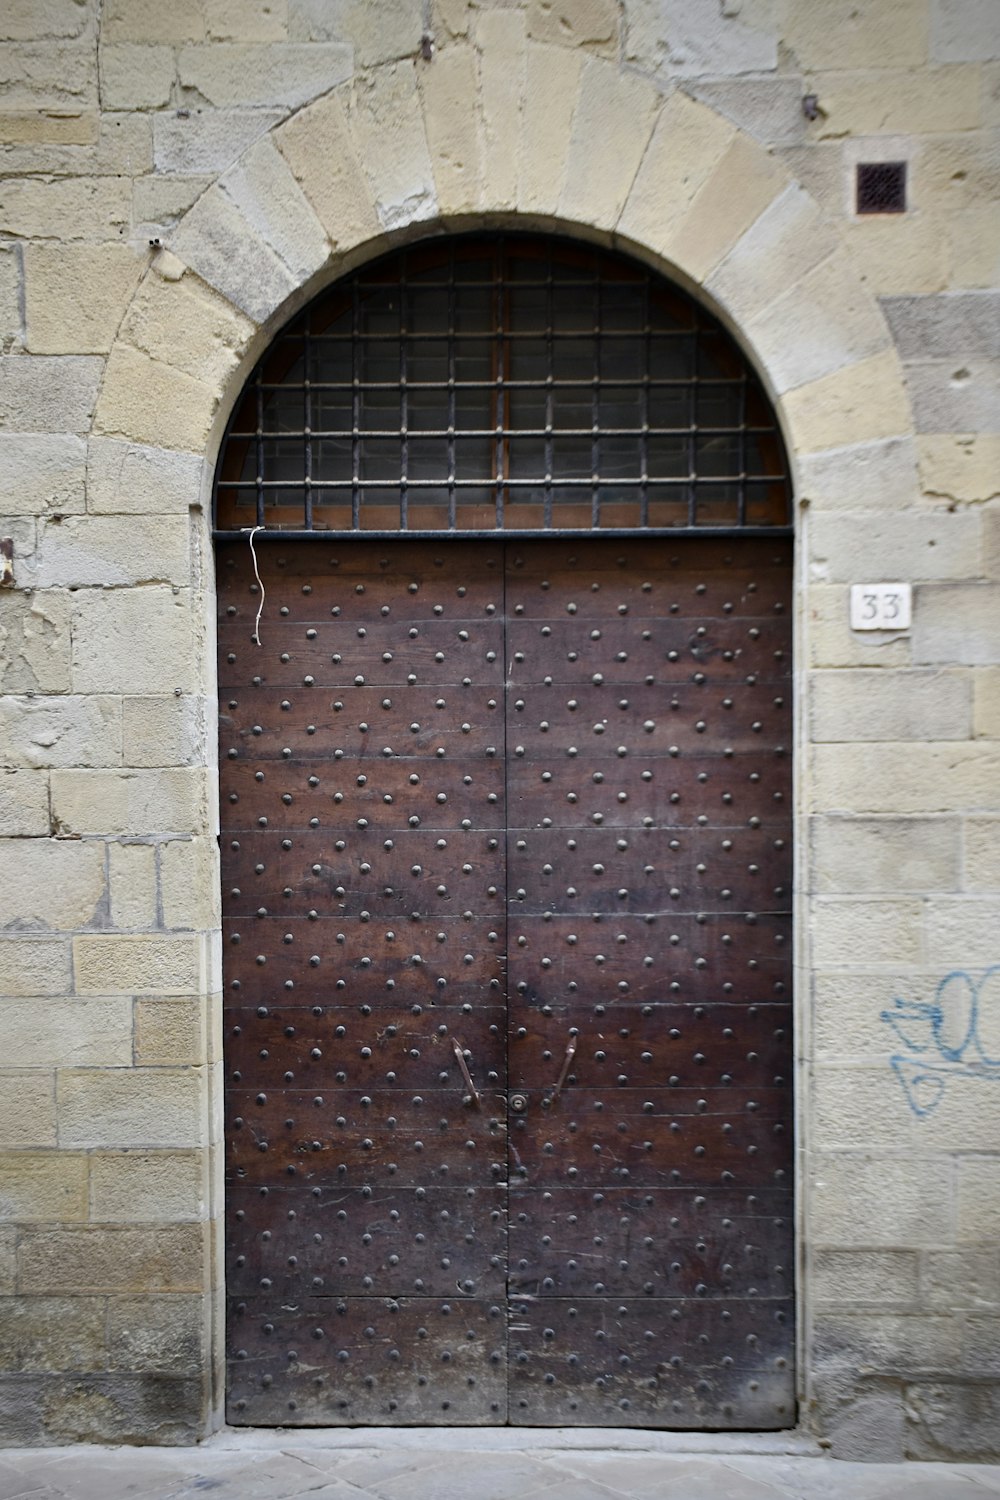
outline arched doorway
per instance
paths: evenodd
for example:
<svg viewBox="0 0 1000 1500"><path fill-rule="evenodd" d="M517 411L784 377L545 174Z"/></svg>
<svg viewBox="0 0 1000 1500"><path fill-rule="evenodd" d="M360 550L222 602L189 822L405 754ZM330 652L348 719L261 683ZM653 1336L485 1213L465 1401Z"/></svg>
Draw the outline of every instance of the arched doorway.
<svg viewBox="0 0 1000 1500"><path fill-rule="evenodd" d="M791 1185L791 554L787 468L774 414L733 339L692 300L629 259L555 237L508 235L431 241L381 259L328 290L278 336L249 381L222 448L217 479L227 1122L230 1420L254 1423L493 1423L776 1428L794 1422Z"/></svg>

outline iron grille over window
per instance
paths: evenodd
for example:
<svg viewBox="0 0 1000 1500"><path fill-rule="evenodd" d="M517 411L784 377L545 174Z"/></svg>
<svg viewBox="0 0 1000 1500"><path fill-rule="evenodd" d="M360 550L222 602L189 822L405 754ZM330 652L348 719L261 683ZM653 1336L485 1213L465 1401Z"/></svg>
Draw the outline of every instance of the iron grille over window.
<svg viewBox="0 0 1000 1500"><path fill-rule="evenodd" d="M727 331L698 304L644 267L622 256L560 238L511 234L433 240L384 257L329 288L285 328L256 368L230 422L220 458L216 488L216 527L225 534L256 525L293 532L451 533L774 528L790 524L788 468L775 417L758 381Z"/></svg>

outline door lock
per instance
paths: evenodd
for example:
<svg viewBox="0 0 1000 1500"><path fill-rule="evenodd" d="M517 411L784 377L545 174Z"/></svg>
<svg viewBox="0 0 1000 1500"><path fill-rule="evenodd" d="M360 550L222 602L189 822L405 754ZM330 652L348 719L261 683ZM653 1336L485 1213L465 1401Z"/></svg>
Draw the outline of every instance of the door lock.
<svg viewBox="0 0 1000 1500"><path fill-rule="evenodd" d="M528 1100L526 1096L522 1094L514 1094L510 1096L509 1105L512 1112L518 1114L522 1114L527 1110L528 1104Z"/></svg>

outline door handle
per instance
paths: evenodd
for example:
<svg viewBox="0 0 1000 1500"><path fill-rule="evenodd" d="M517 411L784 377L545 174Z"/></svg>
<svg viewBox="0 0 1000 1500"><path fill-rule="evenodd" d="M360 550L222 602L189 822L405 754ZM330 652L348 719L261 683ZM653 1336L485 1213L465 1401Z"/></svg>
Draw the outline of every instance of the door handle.
<svg viewBox="0 0 1000 1500"><path fill-rule="evenodd" d="M577 1038L575 1034L570 1036L567 1044L561 1069L557 1080L551 1091L542 1101L543 1106L548 1107L560 1094L566 1082L577 1048Z"/></svg>
<svg viewBox="0 0 1000 1500"><path fill-rule="evenodd" d="M481 1103L480 1096L475 1086L466 1061L462 1045L457 1039L452 1038L452 1047L459 1067L468 1092L466 1103L471 1101L478 1109Z"/></svg>

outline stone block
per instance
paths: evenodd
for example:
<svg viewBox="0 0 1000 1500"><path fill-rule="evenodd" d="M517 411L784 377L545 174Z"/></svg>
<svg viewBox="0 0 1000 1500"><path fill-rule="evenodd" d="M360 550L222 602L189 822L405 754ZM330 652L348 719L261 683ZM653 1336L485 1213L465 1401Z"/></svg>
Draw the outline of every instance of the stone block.
<svg viewBox="0 0 1000 1500"><path fill-rule="evenodd" d="M816 672L811 679L809 701L810 738L823 742L852 741L959 740L972 737L972 674L958 670L912 669L888 673L877 669Z"/></svg>
<svg viewBox="0 0 1000 1500"><path fill-rule="evenodd" d="M5 1070L0 1073L0 1148L54 1147L57 1141L54 1075L51 1071L32 1070L21 1071ZM16 1166L20 1156L6 1158Z"/></svg>
<svg viewBox="0 0 1000 1500"><path fill-rule="evenodd" d="M964 866L962 888L971 892L1000 892L1000 817L989 816L978 818L973 817L964 820L963 832Z"/></svg>
<svg viewBox="0 0 1000 1500"><path fill-rule="evenodd" d="M692 96L729 120L741 130L769 147L797 145L807 138L808 128L802 107L802 83L798 77L772 76L763 77L732 77L721 81L699 80L688 85Z"/></svg>
<svg viewBox="0 0 1000 1500"><path fill-rule="evenodd" d="M1000 1247L982 1250L969 1249L926 1251L922 1257L921 1274L921 1300L930 1309L962 1310L997 1313L1000 1309ZM995 1342L995 1350L1000 1352L1000 1337Z"/></svg>
<svg viewBox="0 0 1000 1500"><path fill-rule="evenodd" d="M974 671L974 732L977 737L1000 739L1000 668L982 667Z"/></svg>
<svg viewBox="0 0 1000 1500"><path fill-rule="evenodd" d="M171 833L184 835L206 827L206 774L201 768L141 769L59 769L51 773L52 816L62 834L76 836L94 834L137 836Z"/></svg>
<svg viewBox="0 0 1000 1500"><path fill-rule="evenodd" d="M58 1128L61 1147L196 1147L205 1140L204 1077L197 1068L80 1069L62 1069L57 1076ZM153 1163L144 1168L140 1164L137 1170L153 1170Z"/></svg>
<svg viewBox="0 0 1000 1500"><path fill-rule="evenodd" d="M205 462L200 455L157 448L115 439L92 437L87 447L86 470L87 508L96 513L129 514L163 514L184 513L201 502Z"/></svg>
<svg viewBox="0 0 1000 1500"><path fill-rule="evenodd" d="M353 93L348 96L348 120L354 143L354 153L369 184L368 199L373 201L378 221L385 230L434 217L438 210L433 173L417 86L415 62L409 61L386 66L359 80Z"/></svg>
<svg viewBox="0 0 1000 1500"><path fill-rule="evenodd" d="M107 1331L107 1363L110 1368L126 1371L158 1373L165 1372L199 1378L208 1367L210 1357L207 1349L208 1325L204 1300L201 1296L172 1294L158 1297L115 1297L108 1302Z"/></svg>
<svg viewBox="0 0 1000 1500"><path fill-rule="evenodd" d="M687 275L702 282L789 183L785 171L762 147L740 134L735 138L694 197L687 212L676 219L665 217L655 245Z"/></svg>
<svg viewBox="0 0 1000 1500"><path fill-rule="evenodd" d="M815 1247L831 1248L932 1247L951 1240L953 1216L952 1166L949 1160L932 1154L920 1160L907 1153L880 1155L854 1152L815 1153L810 1160L812 1237Z"/></svg>
<svg viewBox="0 0 1000 1500"><path fill-rule="evenodd" d="M908 964L920 962L923 956L922 941L921 906L917 900L863 900L815 898L811 905L810 926L813 962L820 967L849 964L858 966L894 963Z"/></svg>
<svg viewBox="0 0 1000 1500"><path fill-rule="evenodd" d="M104 362L97 358L80 356L56 358L23 355L0 357L0 427L11 432L40 432L83 433L89 430Z"/></svg>
<svg viewBox="0 0 1000 1500"><path fill-rule="evenodd" d="M193 1379L164 1374L111 1373L14 1374L0 1377L0 1442L37 1446L54 1443L104 1442L111 1444L194 1444L206 1435L208 1419L204 1377Z"/></svg>
<svg viewBox="0 0 1000 1500"><path fill-rule="evenodd" d="M511 146L519 140L524 113L527 66L527 42L524 15L516 11L497 11L480 14L476 30L476 40L481 53L479 76L479 105L482 121L482 170L479 198L484 209L493 211L518 207L519 152ZM475 124L476 116L474 108L468 118Z"/></svg>
<svg viewBox="0 0 1000 1500"><path fill-rule="evenodd" d="M619 35L619 9L613 0L528 0L526 18L528 35L536 42L573 48L584 48L607 57L617 58Z"/></svg>
<svg viewBox="0 0 1000 1500"><path fill-rule="evenodd" d="M68 594L47 590L43 593L5 593L0 596L0 689L4 692L64 692L70 687L70 660L71 644L70 621L72 600Z"/></svg>
<svg viewBox="0 0 1000 1500"><path fill-rule="evenodd" d="M3 1027L5 1061L12 1067L28 1069L62 1066L99 1067L129 1067L133 1061L132 1000L125 996L114 997L70 998L49 998L40 1006L28 1006L19 998L0 1000L0 1021Z"/></svg>
<svg viewBox="0 0 1000 1500"><path fill-rule="evenodd" d="M24 1151L0 1156L0 1213L4 1219L21 1223L85 1220L88 1216L87 1197L88 1162L85 1154L66 1151L34 1152Z"/></svg>
<svg viewBox="0 0 1000 1500"><path fill-rule="evenodd" d="M0 127L3 143L9 149L4 159L10 162L10 148L30 146L41 148L48 146L93 146L99 138L99 116L94 110L82 110L65 113L24 109L10 112L0 112Z"/></svg>
<svg viewBox="0 0 1000 1500"><path fill-rule="evenodd" d="M114 843L109 845L110 920L116 929L144 929L157 926L158 904L156 849L151 845Z"/></svg>
<svg viewBox="0 0 1000 1500"><path fill-rule="evenodd" d="M881 1018L883 1010L893 1011L899 998L912 1003L932 1004L938 978L917 967L906 969L895 965L893 972L814 972L812 982L813 996L810 1017L810 1032L817 1055L825 1059L853 1060L870 1063L874 1056L887 1059L895 1044L895 1034ZM803 1051L809 1050L803 1037Z"/></svg>
<svg viewBox="0 0 1000 1500"><path fill-rule="evenodd" d="M58 141L45 140L57 132L43 124L27 129L23 123L29 117L35 120L54 119L56 115L40 116L37 111L2 115L10 144L3 149L3 165L11 175L21 174L26 186L35 187L40 174L76 179L81 176L94 180L122 175L127 178L152 169L152 127L150 117L144 114L108 112L98 117L94 111L74 111L65 117L73 121L73 129L61 128ZM95 234L82 236L116 241L129 231L125 219L116 217L117 229L113 234L101 229L99 217L94 216ZM90 222L90 213L86 208L87 194L60 194L61 202L83 212L82 222ZM45 209L45 199L35 191L18 194L19 210ZM58 239L58 221L46 214L38 223L49 226L40 237ZM115 183L104 184L119 216L119 193ZM82 138L75 144L65 138L72 135ZM45 185L54 192L56 183Z"/></svg>
<svg viewBox="0 0 1000 1500"><path fill-rule="evenodd" d="M90 1156L91 1217L95 1222L140 1224L150 1222L194 1222L205 1218L207 1162L201 1150L154 1151L131 1149L120 1151L97 1151Z"/></svg>
<svg viewBox="0 0 1000 1500"><path fill-rule="evenodd" d="M255 325L224 298L186 273L176 282L155 274L148 276L131 305L121 330L123 340L152 358L165 362L206 387L224 391L253 335ZM189 494L189 504L199 499L197 492Z"/></svg>
<svg viewBox="0 0 1000 1500"><path fill-rule="evenodd" d="M939 1093L928 1080L915 1077L912 1071L907 1072L906 1087L888 1060L878 1067L851 1065L819 1068L815 1082L815 1112L812 1131L814 1145L820 1149L899 1149L908 1144L917 1160L920 1153L946 1153L961 1149L972 1138L985 1149L1000 1150L1000 1117L991 1105L993 1084L991 1080L973 1075L945 1079ZM899 1055L904 1065L916 1061L905 1051ZM915 1102L925 1111L918 1115Z"/></svg>
<svg viewBox="0 0 1000 1500"><path fill-rule="evenodd" d="M898 1381L883 1376L879 1381L867 1370L862 1374L853 1369L830 1367L813 1373L811 1381L812 1423L835 1460L874 1463L899 1463L903 1456L905 1412Z"/></svg>
<svg viewBox="0 0 1000 1500"><path fill-rule="evenodd" d="M874 513L911 509L918 499L917 451L911 438L889 438L806 454L799 458L798 493L824 512L845 511Z"/></svg>
<svg viewBox="0 0 1000 1500"><path fill-rule="evenodd" d="M843 254L833 254L799 279L791 289L746 323L746 335L768 373L768 383L778 394L822 378L851 363L869 357L888 347L890 338L877 305Z"/></svg>
<svg viewBox="0 0 1000 1500"><path fill-rule="evenodd" d="M470 47L459 46L444 50L430 68L422 69L418 76L428 147L433 167L436 195L443 215L467 213L478 207L482 177L480 142L476 116L478 105L478 79L475 53ZM510 151L510 137L507 142L508 164L512 161L516 172L516 153Z"/></svg>
<svg viewBox="0 0 1000 1500"><path fill-rule="evenodd" d="M849 591L843 584L831 585L811 583L808 588L807 599L808 618L807 647L809 662L812 667L873 667L888 669L909 666L913 655L909 633L861 632L851 630L849 624Z"/></svg>
<svg viewBox="0 0 1000 1500"><path fill-rule="evenodd" d="M961 824L957 818L829 818L820 816L811 820L811 872L813 889L821 893L851 894L904 892L949 891L959 889L961 866Z"/></svg>
<svg viewBox="0 0 1000 1500"><path fill-rule="evenodd" d="M119 342L110 356L95 415L95 431L98 435L114 437L154 447L173 448L187 452L203 450L207 442L218 401L217 391L178 370Z"/></svg>
<svg viewBox="0 0 1000 1500"><path fill-rule="evenodd" d="M8 514L78 513L84 510L84 480L86 449L83 439L73 434L22 433L0 435L0 468L5 476L4 510Z"/></svg>
<svg viewBox="0 0 1000 1500"><path fill-rule="evenodd" d="M984 1245L994 1249L1000 1238L1000 1194L997 1189L998 1177L998 1160L996 1155L982 1155L970 1154L959 1156L957 1164L957 1242L961 1245Z"/></svg>
<svg viewBox="0 0 1000 1500"><path fill-rule="evenodd" d="M160 851L163 920L168 928L179 929L193 928L202 929L215 926L219 920L219 879L217 846L212 838L201 838L171 841L162 845Z"/></svg>
<svg viewBox="0 0 1000 1500"><path fill-rule="evenodd" d="M906 434L912 425L900 368L894 351L886 351L850 365L807 385L795 388L786 395L784 406L792 445L802 451L832 448Z"/></svg>
<svg viewBox="0 0 1000 1500"><path fill-rule="evenodd" d="M23 289L23 255L21 246L9 245L0 248L0 353L6 354L24 346ZM2 115L0 117L0 132L4 128Z"/></svg>
<svg viewBox="0 0 1000 1500"><path fill-rule="evenodd" d="M162 108L170 102L176 74L175 54L169 46L126 43L110 43L100 47L99 58L102 103L109 108L119 110L136 110Z"/></svg>
<svg viewBox="0 0 1000 1500"><path fill-rule="evenodd" d="M621 215L656 122L659 97L653 85L637 75L620 74L612 64L590 58L584 63L572 126L558 213L568 220L608 228L614 227Z"/></svg>
<svg viewBox="0 0 1000 1500"><path fill-rule="evenodd" d="M818 134L829 137L928 134L975 130L980 124L979 81L977 69L963 65L951 65L893 73L866 71L829 72L823 80L823 98L826 115Z"/></svg>
<svg viewBox="0 0 1000 1500"><path fill-rule="evenodd" d="M740 5L710 6L695 0L630 0L624 50L626 62L644 69L654 68L664 80L774 73L776 68L778 37L771 23L746 24Z"/></svg>
<svg viewBox="0 0 1000 1500"><path fill-rule="evenodd" d="M912 1375L916 1370L952 1369L959 1359L961 1323L956 1319L917 1312L910 1314L868 1312L856 1315L824 1313L817 1318L813 1334L813 1357L819 1366L841 1365L862 1366L883 1373Z"/></svg>
<svg viewBox="0 0 1000 1500"><path fill-rule="evenodd" d="M994 810L1000 767L1000 747L987 743L939 743L909 744L901 754L899 745L870 743L815 746L812 757L811 794L813 807L829 812L888 813L897 814Z"/></svg>
<svg viewBox="0 0 1000 1500"><path fill-rule="evenodd" d="M545 48L529 44L526 50L525 96L517 147L519 198L521 210L526 213L555 214L561 194L569 148L573 116L585 58L582 53L560 48Z"/></svg>
<svg viewBox="0 0 1000 1500"><path fill-rule="evenodd" d="M189 689L195 671L193 633L186 590L177 595L171 588L150 587L137 591L79 591L73 611L73 646L72 679L74 690L86 693L108 692L138 694Z"/></svg>
<svg viewBox="0 0 1000 1500"><path fill-rule="evenodd" d="M41 588L105 588L162 583L184 586L190 582L189 529L187 516L154 517L145 515L132 517L124 524L118 516L72 516L59 521L48 521L40 528L37 584Z"/></svg>
<svg viewBox="0 0 1000 1500"><path fill-rule="evenodd" d="M284 116L285 112L241 109L224 110L194 109L189 111L159 114L153 120L153 154L157 172L176 174L215 174L226 169L256 140L271 130Z"/></svg>
<svg viewBox="0 0 1000 1500"><path fill-rule="evenodd" d="M206 34L205 0L177 0L168 7L164 7L155 0L108 0L102 16L102 36L109 41L131 41L145 44L176 43L202 40Z"/></svg>
<svg viewBox="0 0 1000 1500"><path fill-rule="evenodd" d="M934 433L951 432L982 432L995 434L1000 432L1000 380L995 361L968 359L949 361L930 361L909 363L906 370L907 383L910 391L917 431Z"/></svg>
<svg viewBox="0 0 1000 1500"><path fill-rule="evenodd" d="M274 133L274 140L314 209L334 248L346 248L373 238L378 234L379 226L370 190L348 127L342 95L336 90L294 116Z"/></svg>
<svg viewBox="0 0 1000 1500"><path fill-rule="evenodd" d="M27 245L25 253L26 347L36 354L72 354L105 353L110 350L147 258L128 245L93 244L70 244L57 247L46 245Z"/></svg>
<svg viewBox="0 0 1000 1500"><path fill-rule="evenodd" d="M0 1360L5 1370L30 1373L102 1369L106 1362L106 1332L107 1304L103 1297L55 1297L34 1296L12 1298L5 1307L0 1342Z"/></svg>
<svg viewBox="0 0 1000 1500"><path fill-rule="evenodd" d="M138 226L148 225L163 229L173 226L193 205L211 183L211 175L157 175L138 178L133 185L133 216ZM153 232L147 238L157 237Z"/></svg>
<svg viewBox="0 0 1000 1500"><path fill-rule="evenodd" d="M817 1302L853 1306L869 1304L876 1309L885 1306L918 1304L920 1291L918 1254L911 1250L884 1250L850 1249L846 1250L817 1250L812 1257L810 1268L812 1294Z"/></svg>
<svg viewBox="0 0 1000 1500"><path fill-rule="evenodd" d="M12 1226L0 1228L0 1295L9 1296L16 1291L16 1255L17 1229Z"/></svg>
<svg viewBox="0 0 1000 1500"><path fill-rule="evenodd" d="M63 928L79 928L103 921L106 893L104 845L69 840L36 838L20 840L15 851L5 845L6 857L0 869L0 903L5 931L57 931Z"/></svg>
<svg viewBox="0 0 1000 1500"><path fill-rule="evenodd" d="M813 199L796 184L789 184L749 227L707 278L706 288L743 326L754 315L784 297L792 286L829 256L836 246L836 238ZM801 114L800 98L796 105Z"/></svg>
<svg viewBox="0 0 1000 1500"><path fill-rule="evenodd" d="M128 180L96 176L45 182L34 178L12 178L0 184L0 234L43 240L72 241L116 241L130 229L131 189Z"/></svg>
<svg viewBox="0 0 1000 1500"><path fill-rule="evenodd" d="M15 590L24 590L26 595L30 594L37 586L37 545L38 525L35 518L23 515L7 516L0 514L0 534L10 539L12 545L14 584Z"/></svg>
<svg viewBox="0 0 1000 1500"><path fill-rule="evenodd" d="M209 1058L209 1052L204 999L158 997L134 1001L134 1058L137 1066L150 1067L201 1065Z"/></svg>
<svg viewBox="0 0 1000 1500"><path fill-rule="evenodd" d="M78 0L45 0L44 6L40 6L37 0L7 0L0 21L0 41L36 41L48 38L76 38L88 29L91 17L89 7L80 4Z"/></svg>
<svg viewBox="0 0 1000 1500"><path fill-rule="evenodd" d="M1000 59L1000 16L995 5L988 0L931 0L930 56L932 61L940 63L973 62Z"/></svg>
<svg viewBox="0 0 1000 1500"><path fill-rule="evenodd" d="M93 65L93 47L85 41L34 41L6 44L0 54L0 91L7 111L43 110L69 113L96 107L98 102L97 78Z"/></svg>
<svg viewBox="0 0 1000 1500"><path fill-rule="evenodd" d="M929 958L944 970L953 966L960 969L988 966L997 963L1000 944L1000 900L995 896L966 895L950 897L936 894L926 902L927 945Z"/></svg>
<svg viewBox="0 0 1000 1500"><path fill-rule="evenodd" d="M177 55L177 72L182 89L193 89L212 106L219 108L269 106L295 109L350 78L353 72L353 50L348 44L328 43L269 45L236 43L219 43L206 46L182 46Z"/></svg>
<svg viewBox="0 0 1000 1500"><path fill-rule="evenodd" d="M729 122L682 93L674 93L662 104L650 142L631 186L618 226L620 232L640 243L658 247L687 214L693 202L736 139L737 133ZM732 242L734 247L741 237L737 234Z"/></svg>
<svg viewBox="0 0 1000 1500"><path fill-rule="evenodd" d="M924 361L936 359L962 362L970 358L991 358L1000 355L1000 291L976 291L972 292L949 292L933 296L885 297L881 302L900 356L905 361Z"/></svg>
<svg viewBox="0 0 1000 1500"><path fill-rule="evenodd" d="M62 695L54 697L8 697L0 702L0 752L10 766L40 769L51 767L106 767L121 764L122 725L121 702L115 697Z"/></svg>
<svg viewBox="0 0 1000 1500"><path fill-rule="evenodd" d="M280 42L288 40L288 0L205 0L205 12L208 38L213 41Z"/></svg>
<svg viewBox="0 0 1000 1500"><path fill-rule="evenodd" d="M46 773L4 768L0 773L0 838L47 837L50 831L49 798L49 779Z"/></svg>
<svg viewBox="0 0 1000 1500"><path fill-rule="evenodd" d="M960 502L980 502L1000 497L1000 435L996 434L922 434L917 440L921 481L924 493L931 497Z"/></svg>
<svg viewBox="0 0 1000 1500"><path fill-rule="evenodd" d="M918 1460L937 1461L944 1459L955 1461L993 1463L1000 1461L1000 1394L995 1381L952 1376L946 1381L908 1384L905 1389L907 1420L905 1457Z"/></svg>
<svg viewBox="0 0 1000 1500"><path fill-rule="evenodd" d="M1000 583L967 583L958 584L924 584L915 591L913 626L913 656L916 663L953 663L963 665L984 666L1000 663Z"/></svg>
<svg viewBox="0 0 1000 1500"><path fill-rule="evenodd" d="M77 993L82 994L196 994L202 987L202 945L195 936L112 935L77 936L73 941L73 959Z"/></svg>
<svg viewBox="0 0 1000 1500"><path fill-rule="evenodd" d="M221 181L223 190L245 219L280 258L298 282L305 282L326 264L330 248L325 232L289 166L270 138L266 137L255 143Z"/></svg>
<svg viewBox="0 0 1000 1500"><path fill-rule="evenodd" d="M873 295L890 295L941 292L948 283L948 247L940 219L935 214L868 215L847 221L841 231L843 248L847 251L857 272Z"/></svg>
<svg viewBox="0 0 1000 1500"><path fill-rule="evenodd" d="M832 69L870 69L877 57L879 67L917 69L926 63L928 42L927 5L920 0L887 0L878 6L862 11L849 0L814 0L808 5L790 10L784 23L785 42L794 52L803 71L817 73Z"/></svg>
<svg viewBox="0 0 1000 1500"><path fill-rule="evenodd" d="M124 765L146 768L161 766L190 766L207 764L214 752L214 733L215 703L200 697L190 696L172 697L130 697L123 700Z"/></svg>
<svg viewBox="0 0 1000 1500"><path fill-rule="evenodd" d="M947 284L957 288L994 288L1000 280L1000 203L986 202L959 209L948 218L947 261Z"/></svg>
<svg viewBox="0 0 1000 1500"><path fill-rule="evenodd" d="M75 1294L115 1293L124 1291L155 1292L178 1291L197 1292L202 1289L205 1270L203 1232L199 1224L174 1225L159 1224L154 1227L131 1228L89 1226L27 1229L22 1233L19 1251L20 1286L24 1293L57 1293L71 1290Z"/></svg>
<svg viewBox="0 0 1000 1500"><path fill-rule="evenodd" d="M70 992L70 950L67 940L42 937L0 937L0 993L16 996L56 996Z"/></svg>
<svg viewBox="0 0 1000 1500"><path fill-rule="evenodd" d="M183 220L172 240L171 250L183 261L257 323L264 322L297 287L296 278L221 189L215 186L206 193ZM187 445L198 452L204 445L204 437ZM163 446L183 446L176 442L167 442Z"/></svg>

